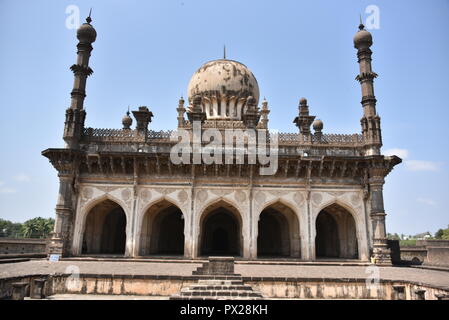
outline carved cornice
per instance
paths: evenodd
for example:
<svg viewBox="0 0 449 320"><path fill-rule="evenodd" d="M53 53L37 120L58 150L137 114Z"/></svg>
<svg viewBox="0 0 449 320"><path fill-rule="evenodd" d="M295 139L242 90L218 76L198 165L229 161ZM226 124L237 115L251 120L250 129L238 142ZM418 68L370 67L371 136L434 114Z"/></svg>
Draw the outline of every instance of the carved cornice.
<svg viewBox="0 0 449 320"><path fill-rule="evenodd" d="M229 179L234 178L247 179L253 173L255 179L264 179L268 178L274 181L278 180L291 179L304 182L324 179L334 181L347 180L362 184L366 182L366 172L368 172L368 179L370 184L385 177L401 159L395 156L391 157L378 156L358 157L324 156L318 157L281 155L278 159L278 169L274 175L266 176L259 175L260 164L249 165L247 160L244 164L199 164L195 165L187 164L175 165L171 163L169 152L161 153L126 152L104 152L90 153L68 149L47 149L41 153L47 157L60 174L72 174L79 172L80 177L94 176L99 177L132 177L137 175L141 178L157 177L163 179L190 179L193 170L195 177L200 179L217 178Z"/></svg>
<svg viewBox="0 0 449 320"><path fill-rule="evenodd" d="M75 75L79 75L90 76L93 72L93 71L89 66L85 66L77 64L73 64L70 68L70 69L74 74Z"/></svg>
<svg viewBox="0 0 449 320"><path fill-rule="evenodd" d="M50 162L60 175L73 175L76 171L79 164L79 160L82 154L82 152L78 150L68 149L47 149L42 152L42 155L48 158Z"/></svg>
<svg viewBox="0 0 449 320"><path fill-rule="evenodd" d="M371 81L379 76L374 72L363 72L356 76L355 80L360 81L358 82L363 82L368 80Z"/></svg>

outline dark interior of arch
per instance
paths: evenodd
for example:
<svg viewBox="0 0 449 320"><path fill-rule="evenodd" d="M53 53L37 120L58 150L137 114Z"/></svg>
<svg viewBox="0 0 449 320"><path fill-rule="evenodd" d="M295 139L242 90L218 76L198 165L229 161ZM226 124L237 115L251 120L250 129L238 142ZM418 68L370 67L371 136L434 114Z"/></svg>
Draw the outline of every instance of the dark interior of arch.
<svg viewBox="0 0 449 320"><path fill-rule="evenodd" d="M106 200L93 208L89 213L86 219L85 231L83 236L82 253L89 254L119 254L121 255L125 253L126 239L126 215L122 208L114 202L110 200Z"/></svg>
<svg viewBox="0 0 449 320"><path fill-rule="evenodd" d="M201 238L201 255L214 256L237 256L241 255L240 250L240 228L239 223L232 213L226 209L221 207L209 213L202 223Z"/></svg>
<svg viewBox="0 0 449 320"><path fill-rule="evenodd" d="M259 257L263 256L267 257L286 256L290 256L290 248L289 229L288 222L284 215L276 210L269 208L261 212L258 224L257 253Z"/></svg>
<svg viewBox="0 0 449 320"><path fill-rule="evenodd" d="M171 206L163 210L155 217L151 233L151 247L150 252L151 254L170 255L184 255L184 222L181 210L175 206Z"/></svg>
<svg viewBox="0 0 449 320"><path fill-rule="evenodd" d="M332 205L321 211L316 220L316 236L315 240L316 256L319 258L333 258L358 259L358 246L357 242L355 221L351 214L345 209L337 205Z"/></svg>

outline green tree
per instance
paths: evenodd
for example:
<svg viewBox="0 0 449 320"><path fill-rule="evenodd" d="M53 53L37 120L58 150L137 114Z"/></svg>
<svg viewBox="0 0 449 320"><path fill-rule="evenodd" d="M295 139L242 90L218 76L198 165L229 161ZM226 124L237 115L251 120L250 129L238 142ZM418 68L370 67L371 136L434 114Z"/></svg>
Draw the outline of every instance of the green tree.
<svg viewBox="0 0 449 320"><path fill-rule="evenodd" d="M22 226L22 237L39 238L46 238L53 229L54 223L54 219L51 218L45 219L41 217L37 217L26 221Z"/></svg>
<svg viewBox="0 0 449 320"><path fill-rule="evenodd" d="M439 229L435 234L435 239L449 240L449 226L448 224L448 228L444 229Z"/></svg>
<svg viewBox="0 0 449 320"><path fill-rule="evenodd" d="M444 231L443 229L439 229L435 234L435 239L442 239L442 238Z"/></svg>
<svg viewBox="0 0 449 320"><path fill-rule="evenodd" d="M16 237L20 236L21 230L21 224L19 223L14 223L8 220L5 220L0 218L0 237Z"/></svg>

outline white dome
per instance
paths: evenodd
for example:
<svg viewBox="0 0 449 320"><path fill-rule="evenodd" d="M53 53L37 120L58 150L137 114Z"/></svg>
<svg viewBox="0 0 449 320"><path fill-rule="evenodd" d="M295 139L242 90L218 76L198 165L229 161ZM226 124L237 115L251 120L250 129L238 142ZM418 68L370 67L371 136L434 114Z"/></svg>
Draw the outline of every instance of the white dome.
<svg viewBox="0 0 449 320"><path fill-rule="evenodd" d="M246 66L239 62L225 59L209 61L203 65L195 72L190 81L188 87L188 95L189 103L192 103L194 95L200 95L203 99L203 105L208 119L214 118L219 119L241 119L242 109L249 95L255 98L257 105L259 98L259 89L257 81L253 74ZM236 109L239 104L239 110Z"/></svg>

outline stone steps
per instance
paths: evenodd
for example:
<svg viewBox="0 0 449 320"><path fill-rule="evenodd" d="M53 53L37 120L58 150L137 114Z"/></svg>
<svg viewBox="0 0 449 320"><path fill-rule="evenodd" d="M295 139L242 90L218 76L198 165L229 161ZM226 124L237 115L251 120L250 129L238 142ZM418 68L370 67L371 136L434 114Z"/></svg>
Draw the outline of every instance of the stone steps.
<svg viewBox="0 0 449 320"><path fill-rule="evenodd" d="M196 285L190 286L191 290L215 290L213 291L222 290L252 290L252 287L248 285L241 284L237 285L209 285L205 284L203 285Z"/></svg>
<svg viewBox="0 0 449 320"><path fill-rule="evenodd" d="M251 286L244 284L243 280L223 280L209 279L211 280L201 279L201 283L193 284L187 287L182 288L179 294L174 295L169 299L176 300L193 300L200 299L198 300L211 299L261 299L264 297L258 292L253 290Z"/></svg>
<svg viewBox="0 0 449 320"><path fill-rule="evenodd" d="M253 290L250 285L245 285L242 276L234 273L234 262L233 258L225 257L215 258L209 258L209 262L205 262L202 266L192 273L198 277L198 282L187 287L182 288L180 292L170 297L171 300L205 300L230 299L234 300L251 299L263 299L263 296L258 292Z"/></svg>

